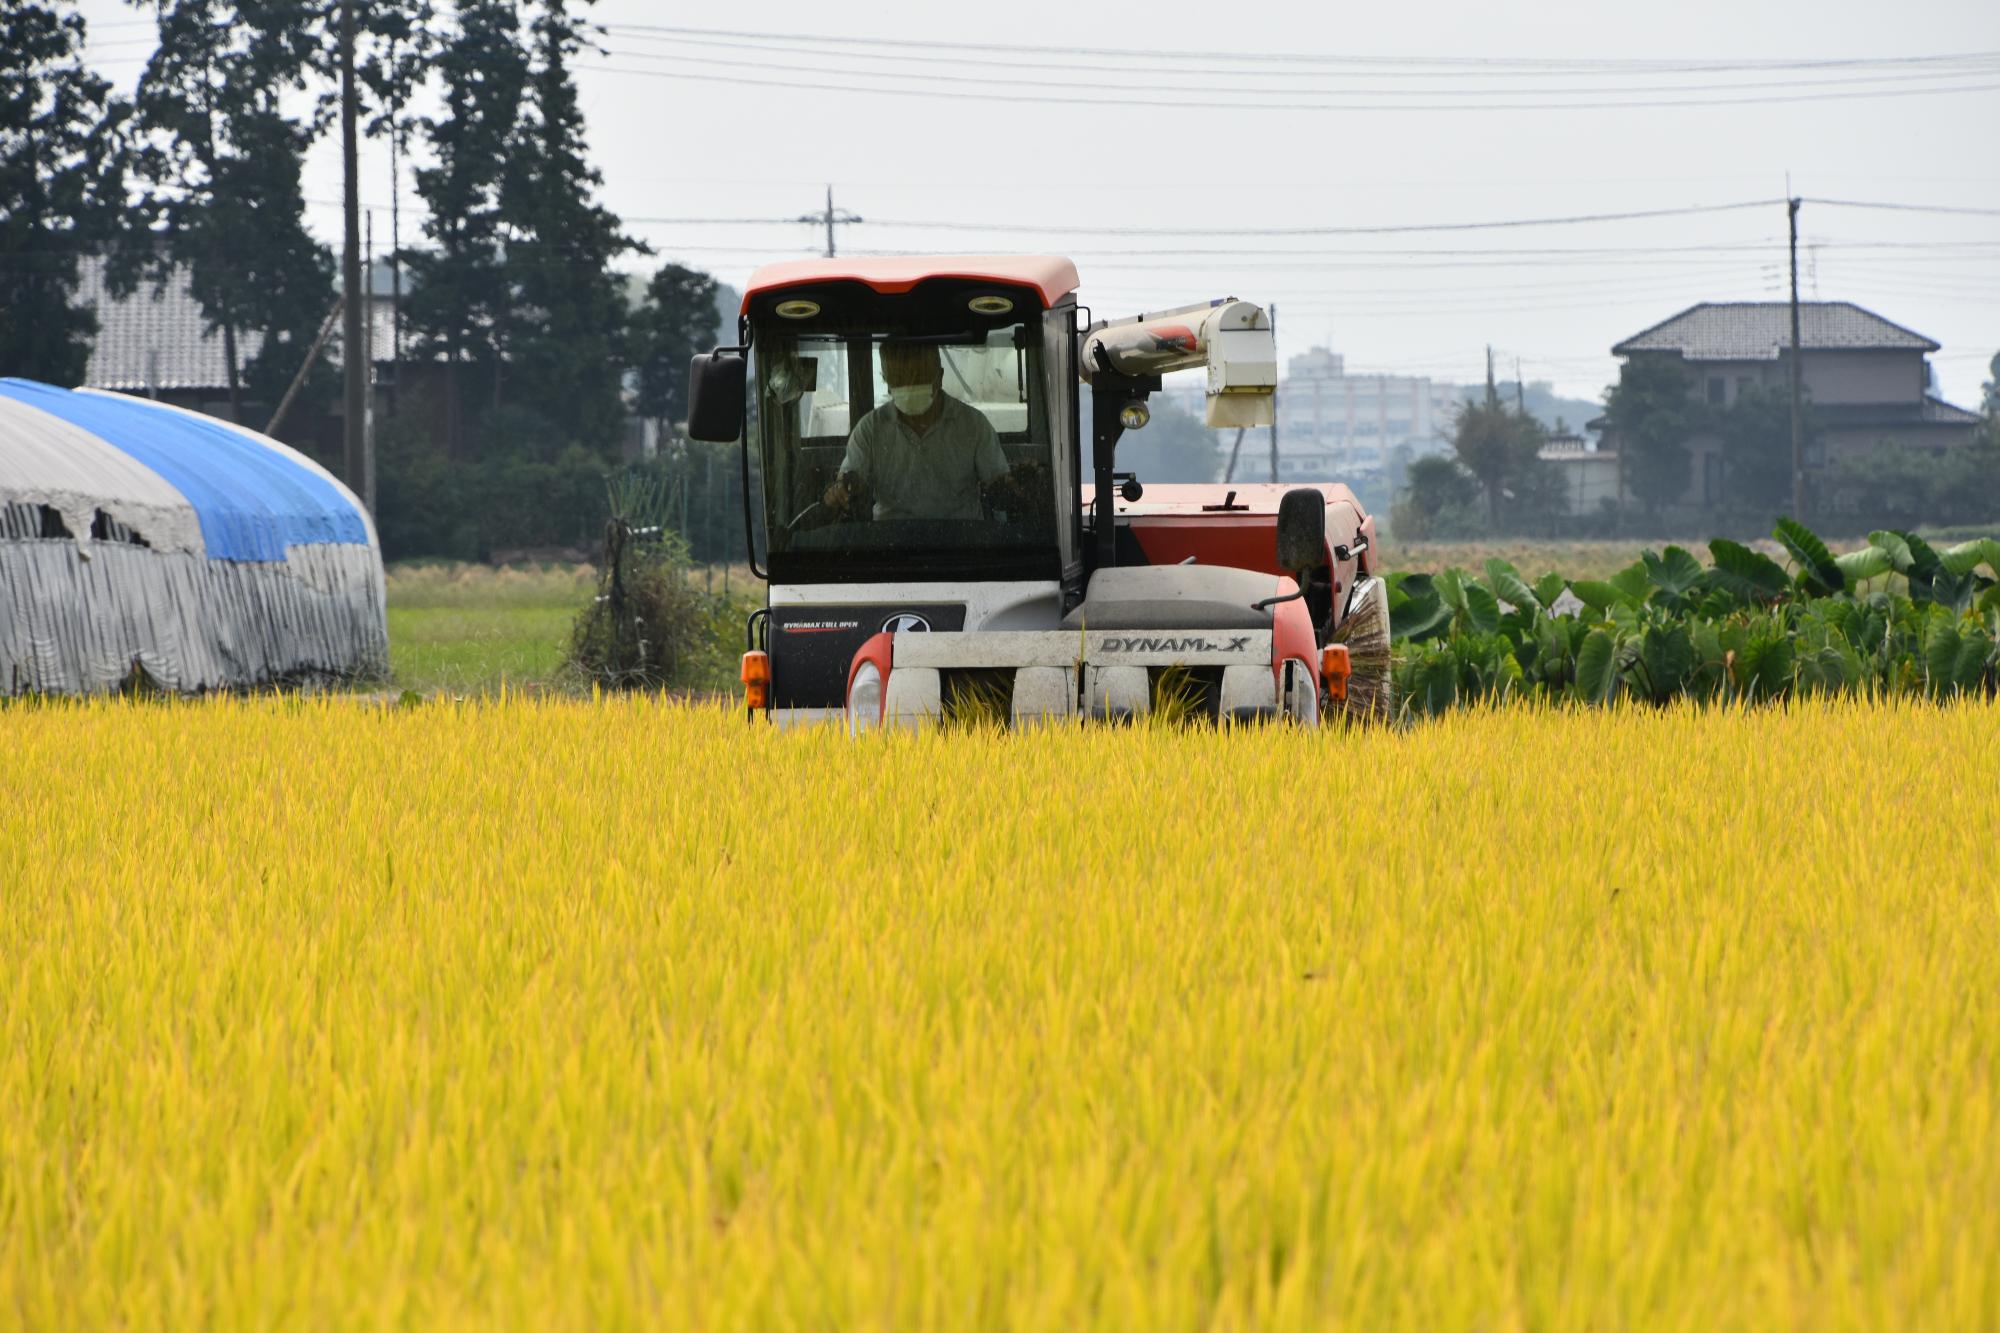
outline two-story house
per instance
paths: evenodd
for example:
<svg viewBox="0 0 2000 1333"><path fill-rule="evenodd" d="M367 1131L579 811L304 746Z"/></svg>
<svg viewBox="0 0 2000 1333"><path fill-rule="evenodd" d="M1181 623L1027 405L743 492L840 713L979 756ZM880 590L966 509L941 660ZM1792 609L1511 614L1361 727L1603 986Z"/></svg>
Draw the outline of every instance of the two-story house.
<svg viewBox="0 0 2000 1333"><path fill-rule="evenodd" d="M1939 453L1971 443L1980 417L1935 397L1928 357L1940 344L1849 302L1800 303L1800 372L1815 429L1804 459L1809 472L1821 470L1834 458L1865 452L1884 442ZM1688 369L1691 396L1712 408L1725 409L1753 385L1788 394L1791 351L1790 306L1786 303L1701 303L1616 344L1611 351L1631 362L1650 357L1675 358ZM1703 432L1690 438L1690 472L1682 505L1709 509L1724 502L1725 479L1719 439ZM1616 439L1607 436L1606 449L1617 449Z"/></svg>

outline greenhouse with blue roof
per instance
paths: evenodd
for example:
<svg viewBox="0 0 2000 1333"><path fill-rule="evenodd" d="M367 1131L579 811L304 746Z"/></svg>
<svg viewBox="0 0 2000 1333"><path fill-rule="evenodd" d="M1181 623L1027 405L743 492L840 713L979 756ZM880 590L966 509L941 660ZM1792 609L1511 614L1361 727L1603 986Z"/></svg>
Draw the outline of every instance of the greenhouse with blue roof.
<svg viewBox="0 0 2000 1333"><path fill-rule="evenodd" d="M186 692L313 680L368 678L387 671L385 603L379 543L367 512L351 491L305 455L244 427L142 398L0 378L0 694L103 693L141 678L162 689Z"/></svg>

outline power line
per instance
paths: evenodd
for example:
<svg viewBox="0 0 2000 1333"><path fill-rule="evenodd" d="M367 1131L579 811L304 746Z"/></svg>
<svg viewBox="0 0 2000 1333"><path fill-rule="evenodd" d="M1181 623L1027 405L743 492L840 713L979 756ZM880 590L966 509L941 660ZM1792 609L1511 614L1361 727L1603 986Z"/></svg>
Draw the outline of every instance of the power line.
<svg viewBox="0 0 2000 1333"><path fill-rule="evenodd" d="M1086 223L1014 224L939 220L875 219L873 225L924 229L1021 233L1083 233L1099 235L1218 236L1297 236L1376 235L1474 231L1542 226L1588 224L1709 214L1771 207L1784 201L1777 199L1762 199L1727 203L1549 217L1466 222L1288 228L1176 228L1108 227ZM653 225L797 225L797 218L711 218L685 217L632 217L625 221Z"/></svg>
<svg viewBox="0 0 2000 1333"><path fill-rule="evenodd" d="M1891 202L1860 201L1811 197L1805 197L1802 202L1825 206L1875 210L1898 211L1953 215L1986 216L2000 216L2000 208L1948 206Z"/></svg>
<svg viewBox="0 0 2000 1333"><path fill-rule="evenodd" d="M1061 55L1164 60L1220 60L1244 63L1306 63L1362 67L1398 65L1447 69L1514 69L1530 75L1564 71L1680 72L1767 71L1843 67L1942 64L2000 59L2000 51L1964 52L1894 57L1874 57L1738 60L1490 57L1396 56L1286 52L1235 52L1010 44L919 39L762 32L653 24L623 24L615 28L703 38L771 39L833 47L871 46L918 50L1003 52L1029 56Z"/></svg>
<svg viewBox="0 0 2000 1333"><path fill-rule="evenodd" d="M1754 82L1550 87L1544 74L1537 75L1535 86L1518 90L1490 87L1374 88L1369 96L1392 98L1564 97L1701 92L1747 92L1823 87L1850 88L1865 84L1929 82L1952 78L1989 77L2000 71L2000 62L1969 60L1958 66L1880 74L1852 73L1825 78ZM967 83L998 84L1006 88L1052 88L1075 91L1074 79L1010 78L968 74L959 68L947 73L908 73L892 69L866 69L790 64L707 55L608 48L608 55L718 67L871 77L956 85ZM1159 79L1177 80L1193 75L1240 78L1247 71L1213 67L1150 70L1128 65L1034 64L955 56L952 65L1027 72L1116 75L1156 81L1138 84L1099 84L1097 90L1159 91ZM661 43L719 47L768 54L827 55L827 51L776 42L755 43L658 36L635 32L632 36ZM1466 75L1375 71L1259 73L1261 79L1451 79L1462 84ZM1175 83L1175 92L1216 95L1285 96L1352 90L1303 87L1188 87ZM893 53L853 52L852 59L938 66L936 56Z"/></svg>
<svg viewBox="0 0 2000 1333"><path fill-rule="evenodd" d="M1401 111L1442 112L1654 109L1856 100L2000 91L2000 82L1910 89L1855 90L1792 94L1760 94L1737 97L1686 99L1631 99L1608 102L1434 103L1385 104L1364 102L1256 102L1064 95L1011 95L1004 91L958 88L950 90L889 87L638 68L602 64L577 68L618 75L802 91L836 92L953 101L981 101L1023 105L1096 106L1177 110L1239 110L1301 112L1378 112ZM775 66L807 73L851 74L855 71L813 67ZM1960 77L1987 77L1969 72Z"/></svg>

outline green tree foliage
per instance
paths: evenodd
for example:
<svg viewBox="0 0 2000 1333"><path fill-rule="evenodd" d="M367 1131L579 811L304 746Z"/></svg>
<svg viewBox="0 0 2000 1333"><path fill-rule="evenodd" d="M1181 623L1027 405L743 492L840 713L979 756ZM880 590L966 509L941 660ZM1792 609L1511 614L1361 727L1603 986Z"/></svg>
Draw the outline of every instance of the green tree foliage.
<svg viewBox="0 0 2000 1333"><path fill-rule="evenodd" d="M158 46L141 77L136 99L141 142L137 165L161 242L148 267L157 280L182 267L211 327L223 332L233 410L241 414L243 386L263 402L275 402L295 372L333 300L332 258L305 228L301 162L319 127L320 116L292 113L323 50L322 6L303 0L173 0L158 7ZM242 333L262 335L256 355L243 358Z"/></svg>
<svg viewBox="0 0 2000 1333"><path fill-rule="evenodd" d="M1607 389L1606 416L1618 446L1625 487L1650 514L1680 500L1690 482L1691 455L1686 443L1699 424L1699 415L1689 393L1691 378L1684 364L1672 357L1641 355L1627 358L1618 383Z"/></svg>
<svg viewBox="0 0 2000 1333"><path fill-rule="evenodd" d="M1791 437L1789 392L1775 386L1755 384L1746 387L1725 410L1709 410L1707 422L1691 419L1691 425L1707 425L1720 439L1725 469L1723 508L1755 511L1767 520L1791 507ZM1809 443L1817 431L1807 403L1806 438Z"/></svg>
<svg viewBox="0 0 2000 1333"><path fill-rule="evenodd" d="M1947 526L2000 522L2000 445L1989 432L1967 447L1952 447L1939 456L1890 441L1881 442L1865 453L1835 458L1820 489L1827 522L1843 532L1860 532L1875 528L1910 528L1918 525Z"/></svg>
<svg viewBox="0 0 2000 1333"><path fill-rule="evenodd" d="M686 421L688 410L687 394L690 360L696 353L710 350L718 341L717 283L712 276L671 262L654 274L647 286L643 302L632 313L627 346L638 377L637 410L641 416L669 423Z"/></svg>
<svg viewBox="0 0 2000 1333"><path fill-rule="evenodd" d="M639 248L610 211L594 200L603 178L587 161L583 117L569 63L585 45L586 23L562 0L543 0L531 28L535 59L528 77L526 104L509 142L499 201L512 303L503 328L507 399L544 413L567 439L607 451L619 442L625 417L621 388L627 308L621 282L609 266L619 255Z"/></svg>
<svg viewBox="0 0 2000 1333"><path fill-rule="evenodd" d="M1990 424L1996 420L2000 420L2000 353L1995 353L1989 364L1989 372L1991 376L1982 386L1982 410Z"/></svg>
<svg viewBox="0 0 2000 1333"><path fill-rule="evenodd" d="M1442 455L1429 455L1410 462L1406 472L1406 488L1390 510L1393 532L1400 538L1412 540L1452 539L1476 535L1485 528L1480 514L1481 488L1478 479L1452 458Z"/></svg>
<svg viewBox="0 0 2000 1333"><path fill-rule="evenodd" d="M1506 492L1535 466L1537 452L1546 442L1546 430L1532 417L1515 412L1490 396L1486 402L1462 405L1455 422L1452 443L1459 462L1481 485L1489 524L1498 522Z"/></svg>
<svg viewBox="0 0 2000 1333"><path fill-rule="evenodd" d="M110 95L110 85L84 68L80 57L85 35L84 20L66 5L10 4L0 11L0 366L4 372L67 386L81 382L98 324L91 309L74 304L81 253L102 242L117 228L123 202L123 155L118 134L129 108Z"/></svg>
<svg viewBox="0 0 2000 1333"><path fill-rule="evenodd" d="M1161 397L1150 401L1151 421L1141 430L1123 435L1115 451L1118 470L1135 472L1143 482L1180 483L1207 483L1220 479L1226 459L1219 445L1219 432L1211 431L1203 421ZM1254 438L1258 431L1245 444L1246 453L1254 447ZM1090 421L1087 401L1082 420ZM1240 459L1238 477L1245 471Z"/></svg>
<svg viewBox="0 0 2000 1333"><path fill-rule="evenodd" d="M468 433L460 370L466 362L498 363L499 331L512 298L501 255L501 191L529 72L513 0L456 0L453 24L438 43L434 67L441 85L440 112L420 122L433 162L415 172L416 189L428 212L423 231L431 247L403 256L413 280L403 315L420 355L441 355L448 362L446 429L448 452L460 456Z"/></svg>

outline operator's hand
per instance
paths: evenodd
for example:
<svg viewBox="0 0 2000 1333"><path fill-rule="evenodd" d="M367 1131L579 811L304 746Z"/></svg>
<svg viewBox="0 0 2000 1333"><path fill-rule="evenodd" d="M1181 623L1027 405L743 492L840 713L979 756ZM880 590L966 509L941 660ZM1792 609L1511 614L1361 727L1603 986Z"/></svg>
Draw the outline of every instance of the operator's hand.
<svg viewBox="0 0 2000 1333"><path fill-rule="evenodd" d="M822 503L827 509L837 513L845 512L851 502L851 496L846 484L846 476L843 474L826 489L822 497Z"/></svg>

